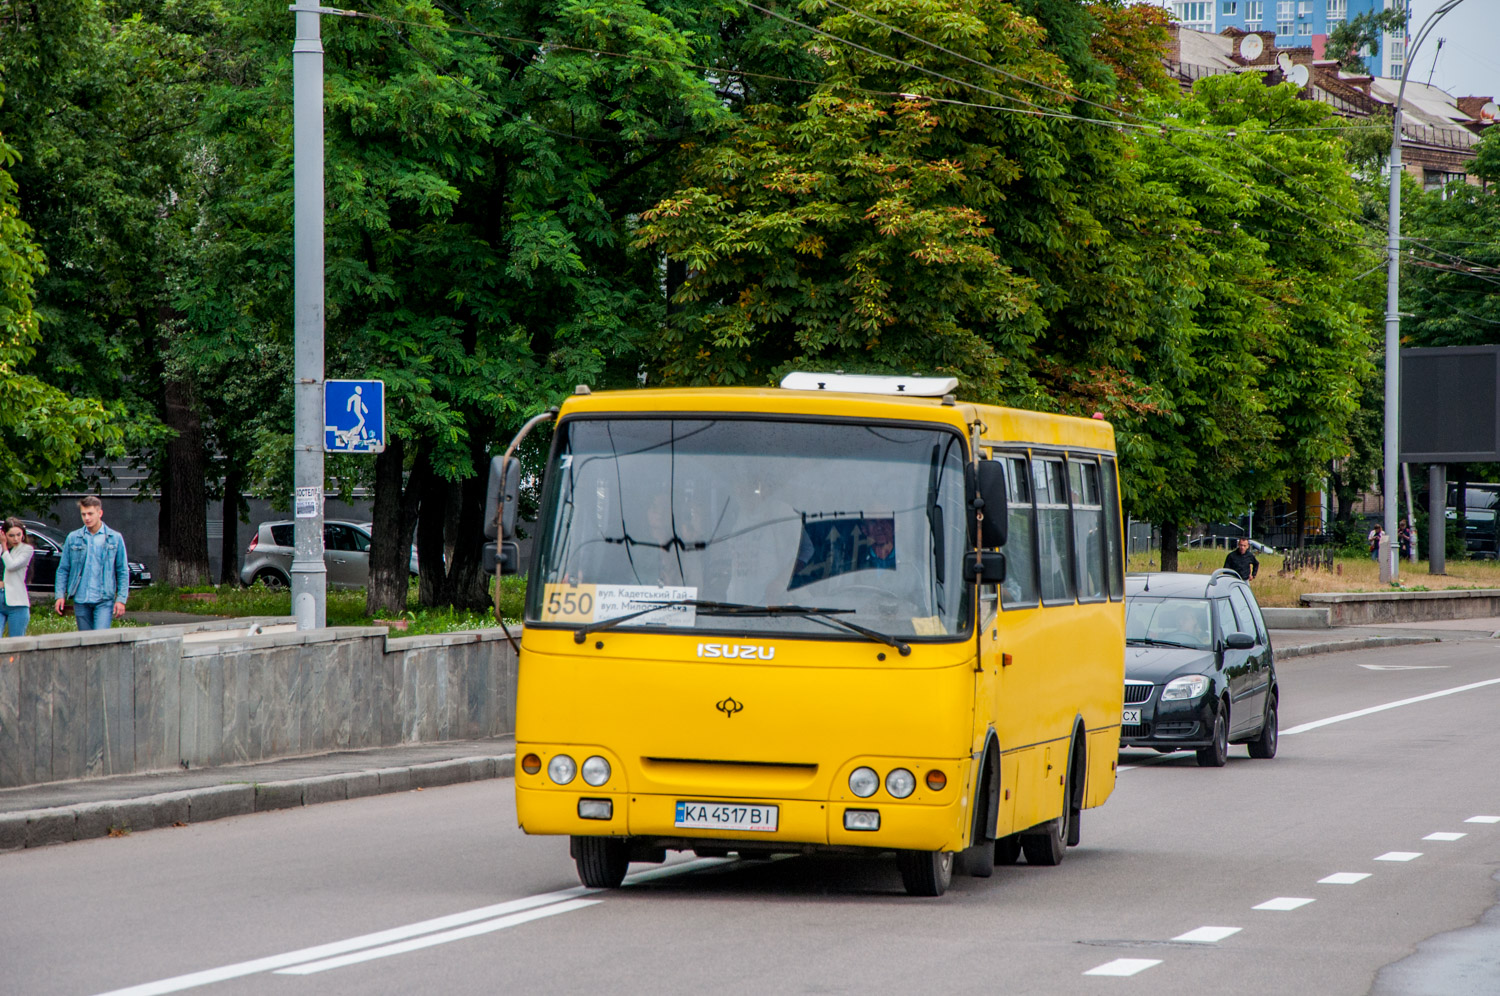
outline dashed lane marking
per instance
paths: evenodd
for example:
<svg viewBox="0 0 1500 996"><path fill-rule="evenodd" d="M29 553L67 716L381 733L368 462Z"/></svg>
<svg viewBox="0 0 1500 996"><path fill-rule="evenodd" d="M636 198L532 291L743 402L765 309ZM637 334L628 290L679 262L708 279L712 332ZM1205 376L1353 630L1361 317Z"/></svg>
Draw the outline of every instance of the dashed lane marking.
<svg viewBox="0 0 1500 996"><path fill-rule="evenodd" d="M1500 816L1486 815L1480 815L1466 819L1465 822L1468 823L1491 824L1500 823Z"/></svg>
<svg viewBox="0 0 1500 996"><path fill-rule="evenodd" d="M1332 724L1361 717L1396 708L1488 686L1500 684L1500 677L1430 693L1388 703L1303 724L1279 732L1281 736L1300 734Z"/></svg>
<svg viewBox="0 0 1500 996"><path fill-rule="evenodd" d="M1377 857L1372 860L1383 861L1406 862L1414 860L1422 856L1422 852L1390 851Z"/></svg>
<svg viewBox="0 0 1500 996"><path fill-rule="evenodd" d="M1125 977L1132 976L1161 963L1161 959L1143 959L1121 958L1104 964L1083 973L1088 976L1104 976Z"/></svg>
<svg viewBox="0 0 1500 996"><path fill-rule="evenodd" d="M1289 897L1278 897L1252 907L1257 910L1282 911L1291 911L1314 902L1313 898Z"/></svg>
<svg viewBox="0 0 1500 996"><path fill-rule="evenodd" d="M1425 836L1423 840L1442 841L1456 841L1466 836L1466 833L1458 832L1435 832Z"/></svg>
<svg viewBox="0 0 1500 996"><path fill-rule="evenodd" d="M601 903L596 899L574 899L541 907L447 931L426 935L397 943L276 970L277 974L307 975L465 939L530 922L539 919L583 909Z"/></svg>
<svg viewBox="0 0 1500 996"><path fill-rule="evenodd" d="M1241 931L1240 927L1203 926L1172 938L1172 941L1196 943L1215 943Z"/></svg>
<svg viewBox="0 0 1500 996"><path fill-rule="evenodd" d="M1330 884L1345 885L1354 884L1371 877L1370 873L1338 872L1318 880L1318 884Z"/></svg>

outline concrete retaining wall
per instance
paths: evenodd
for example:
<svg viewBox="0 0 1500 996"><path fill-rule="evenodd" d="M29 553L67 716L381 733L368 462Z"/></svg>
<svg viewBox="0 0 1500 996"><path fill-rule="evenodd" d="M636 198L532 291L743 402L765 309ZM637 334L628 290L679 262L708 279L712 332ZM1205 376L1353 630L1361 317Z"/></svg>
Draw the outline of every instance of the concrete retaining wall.
<svg viewBox="0 0 1500 996"><path fill-rule="evenodd" d="M1274 630L1302 629L1326 629L1330 627L1328 608L1290 608L1262 607L1262 611L1267 628Z"/></svg>
<svg viewBox="0 0 1500 996"><path fill-rule="evenodd" d="M501 631L489 630L389 639L384 628L343 628L184 642L190 627L141 627L0 641L0 788L67 779L245 762L335 750L499 736L514 731L515 655Z"/></svg>
<svg viewBox="0 0 1500 996"><path fill-rule="evenodd" d="M1331 626L1353 626L1370 624L1495 617L1500 615L1500 589L1476 589L1472 590L1374 592L1370 593L1322 593L1302 595L1300 601L1304 606L1327 609Z"/></svg>

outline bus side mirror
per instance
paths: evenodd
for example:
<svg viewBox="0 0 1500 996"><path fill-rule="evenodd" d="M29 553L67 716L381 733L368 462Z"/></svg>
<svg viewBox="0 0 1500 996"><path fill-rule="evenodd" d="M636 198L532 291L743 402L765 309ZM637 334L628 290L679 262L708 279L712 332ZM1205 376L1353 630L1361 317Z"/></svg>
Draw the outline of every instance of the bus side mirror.
<svg viewBox="0 0 1500 996"><path fill-rule="evenodd" d="M965 576L967 581L990 585L1000 585L1005 581L1007 570L1006 557L1004 553L995 551L981 551L965 555Z"/></svg>
<svg viewBox="0 0 1500 996"><path fill-rule="evenodd" d="M980 460L976 464L974 493L971 499L972 511L983 513L978 546L985 548L1003 547L1006 543L1008 531L1008 493L1004 463L998 460Z"/></svg>
<svg viewBox="0 0 1500 996"><path fill-rule="evenodd" d="M486 542L482 547L482 565L485 574L519 574L519 545L514 541Z"/></svg>
<svg viewBox="0 0 1500 996"><path fill-rule="evenodd" d="M513 457L508 460L498 456L491 459L487 484L484 520L484 535L488 540L511 539L514 535L521 474L520 460Z"/></svg>

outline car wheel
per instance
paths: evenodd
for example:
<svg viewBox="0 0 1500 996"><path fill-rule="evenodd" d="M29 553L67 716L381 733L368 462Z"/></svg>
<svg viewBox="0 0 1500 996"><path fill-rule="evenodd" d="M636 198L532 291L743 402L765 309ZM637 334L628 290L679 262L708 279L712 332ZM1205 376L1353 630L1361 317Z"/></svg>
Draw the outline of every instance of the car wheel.
<svg viewBox="0 0 1500 996"><path fill-rule="evenodd" d="M1252 758L1263 759L1275 758L1279 735L1278 704L1277 697L1273 694L1269 700L1262 728L1257 738L1248 744L1249 753Z"/></svg>
<svg viewBox="0 0 1500 996"><path fill-rule="evenodd" d="M1065 809L1066 815L1050 821L1037 833L1021 835L1021 847L1029 864L1036 865L1055 866L1061 863L1066 852L1066 845L1071 809Z"/></svg>
<svg viewBox="0 0 1500 996"><path fill-rule="evenodd" d="M1228 752L1228 703L1221 703L1216 715L1213 730L1213 742L1208 746L1198 749L1196 753L1198 765L1206 767L1221 767L1226 764Z"/></svg>
<svg viewBox="0 0 1500 996"><path fill-rule="evenodd" d="M571 840L578 875L583 885L592 888L614 889L620 886L626 873L629 861L628 843L624 838L573 836Z"/></svg>
<svg viewBox="0 0 1500 996"><path fill-rule="evenodd" d="M276 570L262 570L253 577L252 583L263 583L266 588L279 591L289 588L289 579Z"/></svg>
<svg viewBox="0 0 1500 996"><path fill-rule="evenodd" d="M931 897L942 896L951 882L954 852L903 850L897 853L898 865L906 892L910 895Z"/></svg>

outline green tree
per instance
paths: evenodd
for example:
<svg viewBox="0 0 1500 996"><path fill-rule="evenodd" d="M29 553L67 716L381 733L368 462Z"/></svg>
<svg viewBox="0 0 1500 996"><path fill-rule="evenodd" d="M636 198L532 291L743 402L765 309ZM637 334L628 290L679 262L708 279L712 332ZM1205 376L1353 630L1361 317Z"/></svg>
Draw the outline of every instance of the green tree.
<svg viewBox="0 0 1500 996"><path fill-rule="evenodd" d="M1360 14L1343 22L1332 30L1325 45L1325 54L1338 62L1339 68L1347 72L1363 74L1372 72L1365 60L1379 55L1382 34L1404 30L1406 23L1406 12L1397 7L1387 9Z"/></svg>
<svg viewBox="0 0 1500 996"><path fill-rule="evenodd" d="M41 490L57 487L72 478L85 449L117 447L121 433L98 398L72 396L26 371L41 339L41 328L33 308L35 279L46 271L43 258L28 225L19 218L16 183L9 171L18 157L0 132L0 507L16 511L36 507Z"/></svg>

